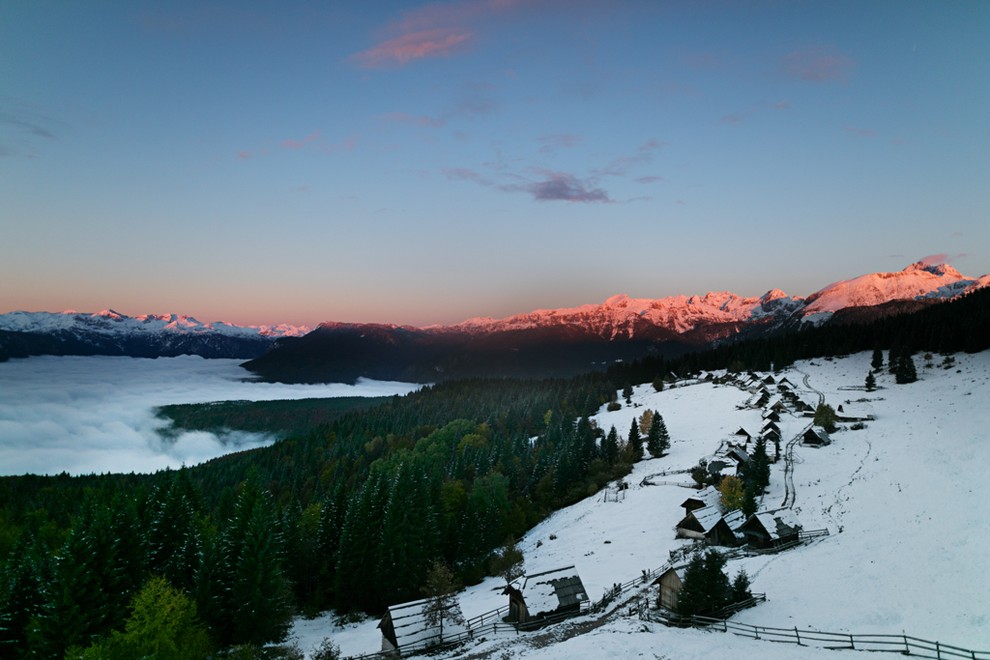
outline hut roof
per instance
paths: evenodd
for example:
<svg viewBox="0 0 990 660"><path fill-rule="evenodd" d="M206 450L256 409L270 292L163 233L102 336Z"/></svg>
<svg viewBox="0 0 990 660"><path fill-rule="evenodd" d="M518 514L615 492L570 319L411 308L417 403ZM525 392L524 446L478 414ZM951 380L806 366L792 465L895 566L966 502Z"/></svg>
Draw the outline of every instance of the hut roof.
<svg viewBox="0 0 990 660"><path fill-rule="evenodd" d="M734 447L728 451L728 457L734 460L739 464L749 463L750 457L748 453L741 449Z"/></svg>
<svg viewBox="0 0 990 660"><path fill-rule="evenodd" d="M740 427L734 434L734 435L741 436L748 438L752 436L742 427Z"/></svg>
<svg viewBox="0 0 990 660"><path fill-rule="evenodd" d="M716 488L712 486L708 486L685 499L681 506L685 508L693 507L694 508L700 508L715 505L720 501L720 494Z"/></svg>
<svg viewBox="0 0 990 660"><path fill-rule="evenodd" d="M761 531L773 542L796 534L803 527L791 510L784 509L776 512L762 512L752 515L740 526L741 530Z"/></svg>
<svg viewBox="0 0 990 660"><path fill-rule="evenodd" d="M813 426L803 434L803 442L807 444L818 445L827 445L831 443L830 436L824 428L817 426Z"/></svg>
<svg viewBox="0 0 990 660"><path fill-rule="evenodd" d="M390 617L396 640L396 646L400 648L406 648L414 646L427 645L434 641L440 641L440 633L439 626L431 626L424 611L425 606L429 603L429 599L422 599L415 601L391 606L377 627L384 629L385 619ZM444 637L452 636L466 631L465 627L452 619L444 618Z"/></svg>
<svg viewBox="0 0 990 660"><path fill-rule="evenodd" d="M573 565L526 576L521 590L529 612L534 616L553 612L564 607L579 605L589 599L582 582Z"/></svg>

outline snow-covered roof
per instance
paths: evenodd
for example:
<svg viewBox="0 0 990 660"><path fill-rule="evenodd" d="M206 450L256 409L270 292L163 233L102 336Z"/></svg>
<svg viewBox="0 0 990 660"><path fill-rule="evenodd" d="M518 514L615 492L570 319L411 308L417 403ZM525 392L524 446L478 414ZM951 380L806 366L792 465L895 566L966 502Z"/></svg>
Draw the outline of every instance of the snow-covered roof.
<svg viewBox="0 0 990 660"><path fill-rule="evenodd" d="M707 506L702 508L696 509L688 514L688 516L693 516L701 527L702 532L706 534L713 529L722 518L723 515L721 509L717 506Z"/></svg>
<svg viewBox="0 0 990 660"><path fill-rule="evenodd" d="M574 565L526 576L521 590L530 616L537 616L553 612L563 607L578 605L589 600L587 594Z"/></svg>
<svg viewBox="0 0 990 660"><path fill-rule="evenodd" d="M750 528L757 523L764 529L772 542L794 534L803 527L794 513L788 508L773 512L759 512L750 517L742 526Z"/></svg>
<svg viewBox="0 0 990 660"><path fill-rule="evenodd" d="M722 518L734 533L746 522L746 515L741 511L737 509L724 514Z"/></svg>
<svg viewBox="0 0 990 660"><path fill-rule="evenodd" d="M817 426L813 426L805 432L803 436L804 443L821 444L826 445L831 443L830 436L824 428Z"/></svg>
<svg viewBox="0 0 990 660"><path fill-rule="evenodd" d="M397 644L400 649L424 645L440 641L440 631L439 626L431 626L424 611L425 607L430 601L428 598L389 607L386 616L390 616ZM466 626L444 616L443 627L443 634L445 638L466 632ZM379 624L380 629L385 621L384 617Z"/></svg>
<svg viewBox="0 0 990 660"><path fill-rule="evenodd" d="M708 486L685 499L681 506L685 507L692 503L699 503L704 507L716 505L720 502L721 496L718 490L712 486Z"/></svg>

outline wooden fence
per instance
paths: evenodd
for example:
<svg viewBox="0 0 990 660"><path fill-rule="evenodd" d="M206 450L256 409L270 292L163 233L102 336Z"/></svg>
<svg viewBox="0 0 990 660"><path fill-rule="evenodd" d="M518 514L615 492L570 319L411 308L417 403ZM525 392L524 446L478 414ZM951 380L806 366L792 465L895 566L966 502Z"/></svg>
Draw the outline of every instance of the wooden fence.
<svg viewBox="0 0 990 660"><path fill-rule="evenodd" d="M681 624L688 618L690 625L711 630L717 630L757 640L764 640L833 649L891 652L924 658L943 660L962 658L973 660L990 660L990 651L978 651L906 635L837 633L793 628L782 628L744 624L711 617L693 616L680 619Z"/></svg>

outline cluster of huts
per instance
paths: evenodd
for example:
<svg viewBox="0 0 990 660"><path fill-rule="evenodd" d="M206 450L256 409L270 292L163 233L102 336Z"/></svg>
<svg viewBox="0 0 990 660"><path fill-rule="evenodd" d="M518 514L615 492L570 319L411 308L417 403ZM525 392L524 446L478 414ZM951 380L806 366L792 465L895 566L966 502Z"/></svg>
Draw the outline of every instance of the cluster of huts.
<svg viewBox="0 0 990 660"><path fill-rule="evenodd" d="M710 545L734 547L744 545L759 549L772 549L798 540L802 528L794 513L786 509L774 512L764 511L746 517L740 510L723 511L720 492L714 487L710 486L685 499L681 506L685 509L685 515L676 526L676 535L680 538L704 541Z"/></svg>
<svg viewBox="0 0 990 660"><path fill-rule="evenodd" d="M505 587L502 594L508 596L508 614L500 619L523 630L539 628L547 623L578 614L591 603L577 570L573 565L528 575ZM382 651L400 653L405 650L420 650L444 643L463 639L471 633L470 626L455 616L442 617L428 616L431 599L424 599L389 607L378 626L382 634ZM455 601L451 600L450 609L457 607Z"/></svg>

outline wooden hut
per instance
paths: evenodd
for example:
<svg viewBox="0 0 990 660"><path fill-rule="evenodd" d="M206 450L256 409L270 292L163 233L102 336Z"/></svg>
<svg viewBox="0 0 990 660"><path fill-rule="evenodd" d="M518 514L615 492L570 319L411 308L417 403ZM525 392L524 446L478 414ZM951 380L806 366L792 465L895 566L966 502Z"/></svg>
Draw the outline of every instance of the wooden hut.
<svg viewBox="0 0 990 660"><path fill-rule="evenodd" d="M728 514L723 514L718 506L708 506L698 509L692 510L677 524L676 533L679 538L687 538L706 541L709 545L726 546L734 546L738 544L737 536L731 525L730 520L737 525L742 522L736 515L727 520ZM734 510L731 514L737 514Z"/></svg>
<svg viewBox="0 0 990 660"><path fill-rule="evenodd" d="M685 499L681 505L685 510L685 515L694 510L709 506L713 506L719 503L721 496L717 489L712 486L708 486Z"/></svg>
<svg viewBox="0 0 990 660"><path fill-rule="evenodd" d="M466 632L457 602L452 599L447 607L451 616L444 616L435 626L429 622L426 609L431 599L423 599L389 607L378 626L382 633L382 652L402 652L407 649L423 649L443 642Z"/></svg>
<svg viewBox="0 0 990 660"><path fill-rule="evenodd" d="M744 443L753 437L741 426L733 435L738 436L745 439Z"/></svg>
<svg viewBox="0 0 990 660"><path fill-rule="evenodd" d="M658 607L672 611L677 611L678 597L683 586L685 566L669 568L654 581L652 585L659 586Z"/></svg>
<svg viewBox="0 0 990 660"><path fill-rule="evenodd" d="M503 593L509 595L509 613L505 620L520 625L538 627L550 616L573 616L579 613L582 605L589 602L589 598L574 565L525 576L521 589L508 584Z"/></svg>
<svg viewBox="0 0 990 660"><path fill-rule="evenodd" d="M802 444L815 447L821 447L831 444L830 436L824 428L817 426L812 426L802 435Z"/></svg>
<svg viewBox="0 0 990 660"><path fill-rule="evenodd" d="M798 540L800 531L802 527L792 511L785 509L775 512L762 512L752 515L739 527L739 531L750 545L758 548L769 549Z"/></svg>

